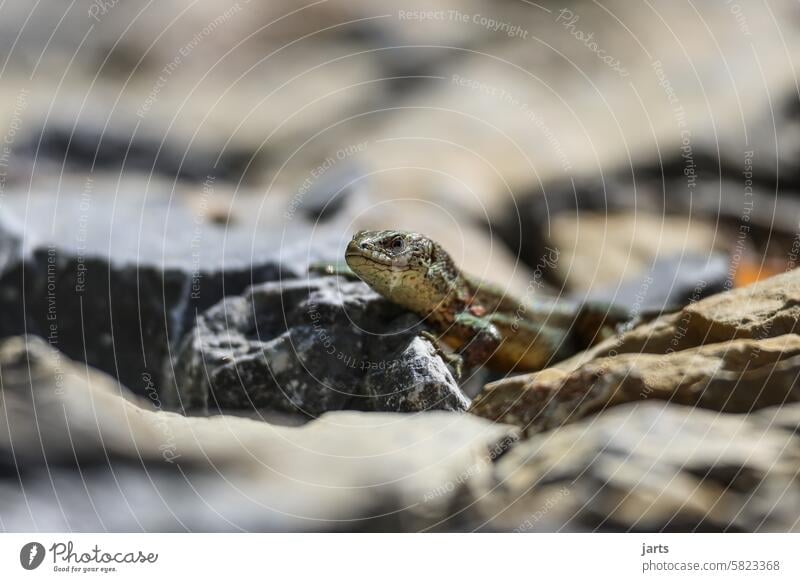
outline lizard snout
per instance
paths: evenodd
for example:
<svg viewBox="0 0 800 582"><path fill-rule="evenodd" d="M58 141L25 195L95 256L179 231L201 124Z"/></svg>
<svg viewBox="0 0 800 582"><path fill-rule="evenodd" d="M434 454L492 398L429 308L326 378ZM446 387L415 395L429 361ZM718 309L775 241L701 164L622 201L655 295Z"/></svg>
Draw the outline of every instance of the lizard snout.
<svg viewBox="0 0 800 582"><path fill-rule="evenodd" d="M347 249L348 252L353 252L366 251L370 250L371 245L370 244L368 235L368 231L360 231L355 234L353 238L349 243Z"/></svg>
<svg viewBox="0 0 800 582"><path fill-rule="evenodd" d="M348 244L346 250L346 254L360 254L367 249L367 245L366 241L359 241L357 237L354 237Z"/></svg>

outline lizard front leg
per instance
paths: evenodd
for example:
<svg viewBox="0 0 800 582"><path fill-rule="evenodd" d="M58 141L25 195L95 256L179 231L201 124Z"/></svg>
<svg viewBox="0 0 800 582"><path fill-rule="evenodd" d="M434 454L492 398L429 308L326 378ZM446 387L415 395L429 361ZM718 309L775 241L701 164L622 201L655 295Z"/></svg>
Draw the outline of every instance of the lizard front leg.
<svg viewBox="0 0 800 582"><path fill-rule="evenodd" d="M442 343L438 337L431 332L423 330L419 334L426 339L432 344L437 355L439 355L445 363L452 367L456 380L461 380L463 369L463 360L462 356L456 353L448 352L442 345Z"/></svg>
<svg viewBox="0 0 800 582"><path fill-rule="evenodd" d="M470 367L485 365L492 356L499 348L503 340L503 336L497 327L488 318L474 315L468 312L457 313L450 332L462 340L462 345L457 351L463 358L466 365Z"/></svg>
<svg viewBox="0 0 800 582"><path fill-rule="evenodd" d="M446 352L441 346L440 338L426 331L421 332L422 336L432 342L438 353L446 363L452 366L457 377L461 377L464 364L470 368L486 364L502 343L502 335L496 326L488 319L465 312L457 313L453 322L444 334L448 343L457 345L457 349L455 353Z"/></svg>

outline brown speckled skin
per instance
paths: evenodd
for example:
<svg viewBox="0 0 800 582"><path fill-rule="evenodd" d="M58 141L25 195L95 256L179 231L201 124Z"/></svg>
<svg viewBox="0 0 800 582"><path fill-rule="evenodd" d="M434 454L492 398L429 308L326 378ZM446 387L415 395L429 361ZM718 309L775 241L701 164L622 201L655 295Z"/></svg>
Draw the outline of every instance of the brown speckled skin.
<svg viewBox="0 0 800 582"><path fill-rule="evenodd" d="M483 365L501 372L539 370L559 358L566 357L577 349L607 336L613 323L627 320L627 314L613 313L605 306L583 306L546 301L532 305L524 303L462 273L440 245L426 236L411 232L384 230L358 232L347 247L345 259L350 269L378 293L424 318L427 323L439 332L447 344L458 351L468 366ZM576 342L576 332L587 336L589 340ZM585 330L585 322L591 322L591 329Z"/></svg>

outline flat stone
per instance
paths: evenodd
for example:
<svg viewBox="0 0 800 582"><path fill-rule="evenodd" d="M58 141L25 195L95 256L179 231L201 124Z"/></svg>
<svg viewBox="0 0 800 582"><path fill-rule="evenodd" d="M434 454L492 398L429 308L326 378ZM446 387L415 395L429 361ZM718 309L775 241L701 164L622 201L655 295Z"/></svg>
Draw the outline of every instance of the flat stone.
<svg viewBox="0 0 800 582"><path fill-rule="evenodd" d="M639 326L617 338L605 342L572 361L576 363L589 358L607 355L613 351L620 353L646 352L651 353L664 353L682 350L710 343L722 342L740 338L760 340L798 332L800 316L800 271L794 270L770 278L749 286L714 295L688 305L678 312L657 319L647 324Z"/></svg>
<svg viewBox="0 0 800 582"><path fill-rule="evenodd" d="M573 371L551 369L532 378L503 380L489 385L471 409L474 414L496 421L519 425L531 433L553 428L621 403L652 399L728 412L745 413L765 407L800 401L800 389L796 381L800 368L800 336L792 334L759 341L739 340L709 345L664 355L646 354L628 354L592 360Z"/></svg>

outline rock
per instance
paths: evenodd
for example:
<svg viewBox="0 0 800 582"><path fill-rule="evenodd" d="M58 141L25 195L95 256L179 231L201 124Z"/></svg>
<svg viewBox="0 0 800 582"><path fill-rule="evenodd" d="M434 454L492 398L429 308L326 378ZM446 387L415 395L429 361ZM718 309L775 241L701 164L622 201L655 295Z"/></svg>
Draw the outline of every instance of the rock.
<svg viewBox="0 0 800 582"><path fill-rule="evenodd" d="M205 413L211 411L262 408L314 416L330 410L353 409L387 411L419 411L433 409L464 411L469 403L440 357L434 353L429 342L416 337L420 330L419 320L381 297L362 282L347 281L336 276L317 279L275 282L254 286L240 297L230 297L198 317L197 324L180 348L174 370L174 397L169 401L184 410Z"/></svg>
<svg viewBox="0 0 800 582"><path fill-rule="evenodd" d="M688 253L682 256L673 255L655 259L651 265L639 276L616 282L608 286L592 289L590 293L573 294L574 299L587 299L595 301L627 306L635 313L672 310L729 288L729 257L720 253L712 253L706 256Z"/></svg>
<svg viewBox="0 0 800 582"><path fill-rule="evenodd" d="M39 338L13 338L0 342L0 468L0 511L5 531L24 531L39 526L62 531L241 531L416 530L433 526L450 515L457 496L464 498L466 487L490 478L492 464L517 440L515 430L471 416L438 411L420 415L351 412L332 412L300 427L284 427L244 418L221 416L210 418L186 417L163 411L156 394L148 401L134 398L111 377L65 358Z"/></svg>
<svg viewBox="0 0 800 582"><path fill-rule="evenodd" d="M563 364L566 368L588 359L616 353L669 353L703 345L739 339L762 340L788 334L796 334L800 328L800 270L792 270L749 286L735 289L714 295L688 305L678 312L659 318L600 344L591 350Z"/></svg>
<svg viewBox="0 0 800 582"><path fill-rule="evenodd" d="M217 180L241 181L254 153L246 150L220 152L203 145L199 146L185 143L176 143L161 136L144 136L141 132L115 131L98 124L85 123L77 126L70 120L61 125L56 122L34 130L15 153L22 158L34 159L38 165L52 163L54 173L65 170L78 171L102 171L115 173L137 171L163 175L164 179L204 182L211 176Z"/></svg>
<svg viewBox="0 0 800 582"><path fill-rule="evenodd" d="M763 340L736 340L689 349L664 355L646 354L628 354L592 360L572 372L552 369L533 378L504 380L489 385L470 411L495 421L518 425L533 433L560 426L618 404L640 400L655 399L726 412L746 413L765 407L800 401L800 387L796 380L800 370L800 336L791 334Z"/></svg>
<svg viewBox="0 0 800 582"><path fill-rule="evenodd" d="M312 224L297 220L275 223L276 209L257 199L240 199L233 208L225 190L209 180L200 191L173 193L163 184L127 178L122 185L91 176L81 183L67 180L54 193L6 191L0 210L0 237L7 242L0 264L0 336L31 333L42 336L72 358L83 360L113 375L135 392L143 395L150 381L160 390L162 370L178 342L192 326L196 313L218 302L224 294L239 293L254 282L292 278L305 273L309 259L334 259L345 237L339 229L317 229L312 237ZM228 212L221 221L213 209L223 206Z"/></svg>
<svg viewBox="0 0 800 582"><path fill-rule="evenodd" d="M10 222L2 212L2 206L0 206L0 283L7 280L7 284L0 284L0 304L3 308L3 312L0 318L0 330L4 334L13 330L25 330L25 323L24 309L21 308L23 300L22 296L24 288L15 284L22 281L22 260L25 253L23 249L24 239L24 233L22 225Z"/></svg>
<svg viewBox="0 0 800 582"><path fill-rule="evenodd" d="M732 279L744 267L754 268L762 278L795 267L797 263L795 244L796 224L793 218L800 210L800 200L795 191L787 190L784 196L774 196L775 189L760 181L748 186L746 198L742 195L741 167L730 167L725 174L706 175L691 191L686 192L686 177L678 170L678 176L665 177L660 170L637 169L635 183L630 176L617 175L549 185L547 195L541 192L509 206L505 223L498 224L498 233L530 264L537 264L548 249L557 249L563 256L549 275L554 283L566 285L573 293L596 287L613 291L621 278L642 275L667 277L670 272L658 273L660 260L680 268L675 284L680 288L691 289L698 280L704 279L709 283L703 296L710 294L714 282ZM724 255L730 262L724 274L718 265ZM522 220L510 220L519 213Z"/></svg>
<svg viewBox="0 0 800 582"><path fill-rule="evenodd" d="M792 404L749 415L724 414L674 405L651 402L625 405L517 444L497 462L495 476L477 509L485 518L474 521L473 527L505 531L636 531L640 532L685 531L781 532L798 531L800 520L800 481L796 472L800 452L800 405Z"/></svg>
<svg viewBox="0 0 800 582"><path fill-rule="evenodd" d="M469 406L470 402L458 388L449 369L440 357L435 357L435 351L430 342L420 337L416 337L393 359L389 360L385 370L375 369L370 372L365 380L366 393L373 398L372 408L376 410L408 412L415 412L438 409L460 411L466 410Z"/></svg>
<svg viewBox="0 0 800 582"><path fill-rule="evenodd" d="M41 338L30 336L8 338L0 342L0 376L2 383L0 453L0 465L21 472L37 466L56 465L71 459L80 463L90 463L104 460L105 456L126 455L140 447L143 462L163 460L159 436L147 423L141 422L141 414L154 408L144 400L139 401L126 389L104 374L71 361L60 352L52 348Z"/></svg>
<svg viewBox="0 0 800 582"><path fill-rule="evenodd" d="M574 421L612 405L643 399L660 399L727 412L749 412L756 409L800 400L796 379L800 369L800 338L797 334L800 306L800 271L792 271L751 286L712 296L689 305L681 311L637 327L541 372L505 379L488 385L471 407L471 412L490 419L520 425L533 433Z"/></svg>
<svg viewBox="0 0 800 582"><path fill-rule="evenodd" d="M556 264L557 275L571 289L582 291L616 285L621 281L652 271L657 260L676 256L679 261L688 255L703 258L724 241L719 238L715 224L686 216L673 216L637 211L610 214L606 212L581 212L577 214L561 214L551 218L553 225L551 230L550 245L559 250L559 260ZM665 281L667 290L673 281ZM727 265L723 272L727 275Z"/></svg>

